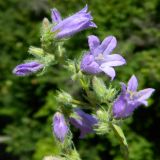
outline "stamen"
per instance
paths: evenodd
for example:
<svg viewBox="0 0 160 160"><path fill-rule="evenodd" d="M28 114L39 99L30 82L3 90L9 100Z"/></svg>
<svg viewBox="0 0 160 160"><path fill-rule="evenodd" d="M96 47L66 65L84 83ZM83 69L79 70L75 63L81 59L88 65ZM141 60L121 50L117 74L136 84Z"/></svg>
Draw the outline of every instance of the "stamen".
<svg viewBox="0 0 160 160"><path fill-rule="evenodd" d="M95 57L95 60L104 60L105 59L102 53L100 53L100 55L99 53L97 57Z"/></svg>

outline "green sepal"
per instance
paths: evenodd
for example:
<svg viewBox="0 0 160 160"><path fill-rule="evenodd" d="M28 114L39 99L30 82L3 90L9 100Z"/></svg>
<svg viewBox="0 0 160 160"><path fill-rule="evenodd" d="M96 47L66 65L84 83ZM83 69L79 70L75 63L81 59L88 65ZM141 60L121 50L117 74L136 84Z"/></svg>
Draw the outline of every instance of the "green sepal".
<svg viewBox="0 0 160 160"><path fill-rule="evenodd" d="M95 76L94 77L92 81L93 89L94 90L96 94L99 99L104 98L104 97L106 93L106 87L102 79L98 78Z"/></svg>
<svg viewBox="0 0 160 160"><path fill-rule="evenodd" d="M32 46L30 46L28 51L30 55L31 53L34 57L39 59L40 58L44 57L45 54L43 49L41 48L36 47Z"/></svg>
<svg viewBox="0 0 160 160"><path fill-rule="evenodd" d="M71 103L73 98L72 97L70 94L62 90L57 92L57 98L56 96L57 102L64 104L65 105L66 105Z"/></svg>
<svg viewBox="0 0 160 160"><path fill-rule="evenodd" d="M97 109L96 116L98 120L98 123L96 124L94 129L96 133L96 134L101 135L103 135L109 133L109 132L111 128L110 129L110 124L108 112L104 109L103 108L98 110Z"/></svg>
<svg viewBox="0 0 160 160"><path fill-rule="evenodd" d="M115 134L119 139L122 146L123 145L128 151L128 146L127 141L123 132L121 128L117 125L112 123L111 125Z"/></svg>

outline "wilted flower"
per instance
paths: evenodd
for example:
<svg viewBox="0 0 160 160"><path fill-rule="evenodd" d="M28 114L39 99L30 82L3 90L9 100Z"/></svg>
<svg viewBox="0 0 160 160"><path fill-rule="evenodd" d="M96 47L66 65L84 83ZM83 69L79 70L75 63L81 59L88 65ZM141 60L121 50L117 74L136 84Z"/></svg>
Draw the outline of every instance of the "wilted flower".
<svg viewBox="0 0 160 160"><path fill-rule="evenodd" d="M120 66L125 64L126 62L124 58L120 55L118 54L114 54L110 55L111 52L113 51L117 44L117 41L115 37L113 36L109 36L105 38L101 44L100 43L99 38L93 35L90 35L88 38L88 42L90 50L90 51L83 56L81 63L81 70L84 72L91 74L98 74L102 72L103 72L109 76L110 76L112 80L113 80L116 74L114 68L112 67L116 66Z"/></svg>
<svg viewBox="0 0 160 160"><path fill-rule="evenodd" d="M97 123L97 119L91 115L88 114L84 112L80 109L75 109L75 113L77 114L77 118L70 118L70 120L71 124L75 126L77 128L79 128L81 133L80 134L80 138L82 138L87 134L93 132L93 126Z"/></svg>
<svg viewBox="0 0 160 160"><path fill-rule="evenodd" d="M56 112L53 118L53 131L57 139L58 139L62 142L63 142L68 132L68 130L69 130L64 117L63 114L62 114L58 112Z"/></svg>
<svg viewBox="0 0 160 160"><path fill-rule="evenodd" d="M76 33L88 28L92 27L96 27L95 23L92 22L93 19L90 13L91 12L87 12L88 8L87 4L83 9L71 16L63 20L61 18L60 14L57 9L52 9L52 21L56 24L53 28L52 31L56 33L56 35L55 37L60 39L62 38L69 37L75 34Z"/></svg>
<svg viewBox="0 0 160 160"><path fill-rule="evenodd" d="M120 94L116 100L113 105L113 112L114 118L123 118L127 117L131 115L135 109L141 105L145 105L146 106L148 105L147 100L155 90L156 89L150 88L148 88L143 90L137 91L138 83L137 78L133 75L130 79L127 86L123 83L121 83L122 89Z"/></svg>
<svg viewBox="0 0 160 160"><path fill-rule="evenodd" d="M17 75L18 76L25 76L29 75L38 71L44 67L44 65L36 61L31 61L33 62L29 62L22 64L19 65L14 68L13 73Z"/></svg>

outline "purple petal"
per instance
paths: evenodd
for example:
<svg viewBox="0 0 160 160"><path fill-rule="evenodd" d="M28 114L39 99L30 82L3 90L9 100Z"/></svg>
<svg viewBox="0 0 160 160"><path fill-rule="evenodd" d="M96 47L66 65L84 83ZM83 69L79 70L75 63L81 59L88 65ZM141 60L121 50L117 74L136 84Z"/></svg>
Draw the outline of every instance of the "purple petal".
<svg viewBox="0 0 160 160"><path fill-rule="evenodd" d="M91 115L88 114L84 112L80 109L75 109L76 114L79 116L79 119L71 118L70 119L71 124L75 126L75 127L80 129L81 133L80 134L80 138L82 138L87 134L93 132L93 128L92 127L97 123L97 119Z"/></svg>
<svg viewBox="0 0 160 160"><path fill-rule="evenodd" d="M145 101L140 101L141 104L145 106L148 106L148 102L144 100Z"/></svg>
<svg viewBox="0 0 160 160"><path fill-rule="evenodd" d="M86 5L83 9L78 12L79 13L84 13L82 12L86 13L88 9L88 5L86 3Z"/></svg>
<svg viewBox="0 0 160 160"><path fill-rule="evenodd" d="M103 53L104 56L109 54L113 51L117 44L116 38L113 36L109 36L105 38L101 44L97 49L95 52L96 52L95 55L98 51L98 53Z"/></svg>
<svg viewBox="0 0 160 160"><path fill-rule="evenodd" d="M113 111L112 109L114 118L121 118L125 117L125 110L127 106L127 104L126 100L125 100L123 95L120 95L116 100L113 105Z"/></svg>
<svg viewBox="0 0 160 160"><path fill-rule="evenodd" d="M138 99L138 101L144 101L148 99L152 94L155 90L156 89L150 88L142 90L137 93Z"/></svg>
<svg viewBox="0 0 160 160"><path fill-rule="evenodd" d="M113 105L113 114L114 118L118 119L121 118L125 118L132 115L134 110L141 104L138 102L131 101L130 103L127 101L125 95L121 94L120 95L116 100Z"/></svg>
<svg viewBox="0 0 160 160"><path fill-rule="evenodd" d="M91 28L97 28L97 25L93 22L91 22L87 25Z"/></svg>
<svg viewBox="0 0 160 160"><path fill-rule="evenodd" d="M70 24L67 24L63 27L65 28L60 29L60 32L57 33L56 38L57 38L61 39L59 38L69 37L75 34L76 33L91 27L96 27L94 26L93 26L93 22L89 22L91 21L85 18L83 19L76 20L76 19L71 22L67 22Z"/></svg>
<svg viewBox="0 0 160 160"><path fill-rule="evenodd" d="M91 53L92 53L95 48L99 46L100 42L98 38L99 37L93 36L95 35L92 35L88 36L88 42Z"/></svg>
<svg viewBox="0 0 160 160"><path fill-rule="evenodd" d="M53 118L53 131L56 137L62 142L63 142L67 134L69 129L68 128L67 123L66 125L65 119L63 115L64 114L62 114L58 112L56 112Z"/></svg>
<svg viewBox="0 0 160 160"><path fill-rule="evenodd" d="M52 22L56 23L60 23L58 22L62 21L61 16L59 12L59 11L55 8L51 10L51 14Z"/></svg>
<svg viewBox="0 0 160 160"><path fill-rule="evenodd" d="M120 81L121 87L121 91L124 95L126 93L127 89L127 87L125 83L121 82Z"/></svg>
<svg viewBox="0 0 160 160"><path fill-rule="evenodd" d="M114 68L111 67L104 64L103 63L100 67L100 69L104 72L110 77L111 77L111 80L113 80L116 74Z"/></svg>
<svg viewBox="0 0 160 160"><path fill-rule="evenodd" d="M113 36L109 36L105 39L104 39L101 45L102 46L106 46L104 52L103 53L104 55L108 55L109 54L113 51L117 44L117 41L115 37Z"/></svg>
<svg viewBox="0 0 160 160"><path fill-rule="evenodd" d="M56 36L55 37L60 39L61 38L69 37L76 33L88 28L92 27L96 27L96 26L92 21L93 19L90 13L88 12L87 14L87 5L86 7L82 9L82 10L67 18L61 21L55 26L52 29L52 31L56 33Z"/></svg>
<svg viewBox="0 0 160 160"><path fill-rule="evenodd" d="M138 84L137 78L133 75L130 79L128 83L128 90L131 91L135 92L137 90Z"/></svg>
<svg viewBox="0 0 160 160"><path fill-rule="evenodd" d="M117 54L113 54L111 55L106 55L105 58L105 65L112 66L120 66L125 64L126 62L125 60L121 55Z"/></svg>
<svg viewBox="0 0 160 160"><path fill-rule="evenodd" d="M94 60L94 56L90 54L85 54L82 59L80 67L82 71L90 74L100 74L98 73L102 72L99 68L98 62L97 64Z"/></svg>

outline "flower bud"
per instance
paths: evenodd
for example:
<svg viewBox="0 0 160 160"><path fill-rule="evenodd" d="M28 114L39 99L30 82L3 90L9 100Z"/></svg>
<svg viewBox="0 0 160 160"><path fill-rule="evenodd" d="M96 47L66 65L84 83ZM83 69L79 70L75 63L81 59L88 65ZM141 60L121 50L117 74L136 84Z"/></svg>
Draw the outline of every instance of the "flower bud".
<svg viewBox="0 0 160 160"><path fill-rule="evenodd" d="M47 156L42 159L44 160L61 160L61 158L59 157Z"/></svg>
<svg viewBox="0 0 160 160"><path fill-rule="evenodd" d="M42 48L38 48L38 47L31 46L31 48L30 46L28 52L34 56L38 58L40 58L44 56L44 52Z"/></svg>
<svg viewBox="0 0 160 160"><path fill-rule="evenodd" d="M19 65L14 68L13 73L17 75L18 76L25 76L29 75L38 71L44 67L44 65L36 61L33 61L29 62L22 64Z"/></svg>
<svg viewBox="0 0 160 160"><path fill-rule="evenodd" d="M43 26L44 27L46 28L49 27L50 23L48 19L46 18L44 18L42 23L44 24L42 24Z"/></svg>
<svg viewBox="0 0 160 160"><path fill-rule="evenodd" d="M69 130L64 117L63 114L62 114L58 112L56 112L53 118L53 131L57 139L61 141L62 142L63 142L68 132L68 130Z"/></svg>
<svg viewBox="0 0 160 160"><path fill-rule="evenodd" d="M58 102L66 105L67 104L71 103L72 99L72 96L68 93L64 91L59 91L57 96L57 100Z"/></svg>

